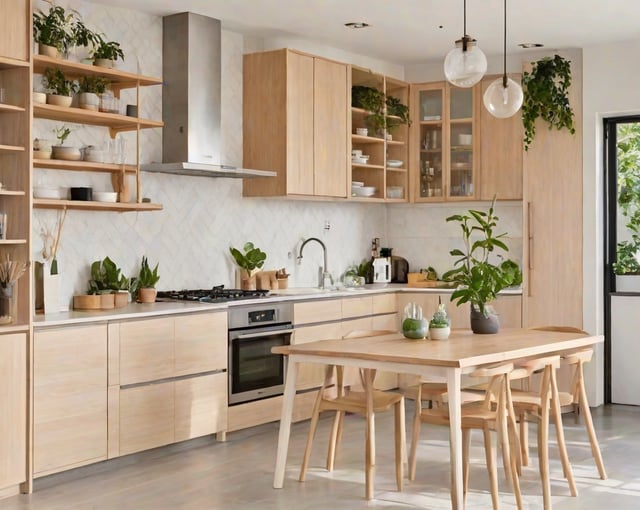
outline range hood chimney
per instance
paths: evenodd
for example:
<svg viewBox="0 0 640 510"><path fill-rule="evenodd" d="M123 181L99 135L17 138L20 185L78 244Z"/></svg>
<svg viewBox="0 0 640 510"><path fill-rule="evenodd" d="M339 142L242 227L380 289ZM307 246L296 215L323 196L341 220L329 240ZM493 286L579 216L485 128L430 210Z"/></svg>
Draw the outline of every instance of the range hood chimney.
<svg viewBox="0 0 640 510"><path fill-rule="evenodd" d="M188 12L163 17L163 98L162 102L164 126L163 131L163 163L142 164L141 169L145 171L215 177L259 177L276 176L275 172L245 169L223 164L220 160L221 148L221 25L220 20Z"/></svg>

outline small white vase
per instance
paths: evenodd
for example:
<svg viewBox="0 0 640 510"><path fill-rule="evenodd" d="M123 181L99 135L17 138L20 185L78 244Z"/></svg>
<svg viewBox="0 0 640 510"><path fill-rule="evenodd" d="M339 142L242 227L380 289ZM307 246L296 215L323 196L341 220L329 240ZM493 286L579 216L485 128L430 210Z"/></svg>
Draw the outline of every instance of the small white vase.
<svg viewBox="0 0 640 510"><path fill-rule="evenodd" d="M442 328L438 328L430 327L429 332L429 338L432 340L445 340L449 338L451 330L450 326Z"/></svg>

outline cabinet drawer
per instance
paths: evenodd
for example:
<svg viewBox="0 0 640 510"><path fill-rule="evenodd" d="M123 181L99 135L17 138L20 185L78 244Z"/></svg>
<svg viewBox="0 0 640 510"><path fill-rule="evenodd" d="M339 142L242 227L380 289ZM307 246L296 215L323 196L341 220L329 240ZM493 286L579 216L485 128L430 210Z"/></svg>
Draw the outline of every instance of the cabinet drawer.
<svg viewBox="0 0 640 510"><path fill-rule="evenodd" d="M174 382L168 382L130 388L120 391L119 406L120 423L119 430L120 455L127 454L168 444L174 442Z"/></svg>
<svg viewBox="0 0 640 510"><path fill-rule="evenodd" d="M342 337L342 329L340 321L333 323L303 327L295 329L292 341L295 344L301 344L314 341ZM322 386L324 378L324 365L316 363L299 363L296 381L296 389L300 390Z"/></svg>
<svg viewBox="0 0 640 510"><path fill-rule="evenodd" d="M181 441L225 430L227 425L227 372L214 374L175 381L175 441Z"/></svg>
<svg viewBox="0 0 640 510"><path fill-rule="evenodd" d="M308 302L294 303L294 325L331 321L339 321L342 317L342 300L338 299L332 300L319 300Z"/></svg>
<svg viewBox="0 0 640 510"><path fill-rule="evenodd" d="M125 385L167 378L173 376L174 366L174 318L160 318L154 319L128 322L120 324L120 384Z"/></svg>
<svg viewBox="0 0 640 510"><path fill-rule="evenodd" d="M391 313L396 311L396 293L390 293L388 294L379 294L372 296L373 305L373 314Z"/></svg>
<svg viewBox="0 0 640 510"><path fill-rule="evenodd" d="M373 306L372 296L365 296L363 297L342 299L342 317L345 319L349 318L366 316L372 314Z"/></svg>
<svg viewBox="0 0 640 510"><path fill-rule="evenodd" d="M66 328L34 332L34 474L47 474L107 458L107 325Z"/></svg>
<svg viewBox="0 0 640 510"><path fill-rule="evenodd" d="M175 356L174 375L179 376L221 369L225 369L227 365L227 312L209 314L194 314L175 318Z"/></svg>

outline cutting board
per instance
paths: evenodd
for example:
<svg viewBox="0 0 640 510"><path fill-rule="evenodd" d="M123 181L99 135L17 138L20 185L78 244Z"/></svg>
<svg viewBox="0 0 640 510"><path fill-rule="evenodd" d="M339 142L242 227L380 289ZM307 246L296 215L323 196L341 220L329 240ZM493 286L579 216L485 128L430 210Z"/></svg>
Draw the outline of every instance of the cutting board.
<svg viewBox="0 0 640 510"><path fill-rule="evenodd" d="M453 288L454 285L448 282L441 281L437 280L425 280L425 273L414 273L410 272L407 276L408 276L408 281L407 286L417 288Z"/></svg>

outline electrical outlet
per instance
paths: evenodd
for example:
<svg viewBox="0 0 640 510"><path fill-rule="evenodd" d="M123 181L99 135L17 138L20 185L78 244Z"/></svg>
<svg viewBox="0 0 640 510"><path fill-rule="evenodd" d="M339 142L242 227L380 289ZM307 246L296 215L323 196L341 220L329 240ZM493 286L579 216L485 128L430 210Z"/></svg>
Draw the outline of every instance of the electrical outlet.
<svg viewBox="0 0 640 510"><path fill-rule="evenodd" d="M330 230L331 228L331 224L330 220L325 220L324 225L324 229L326 230Z"/></svg>

